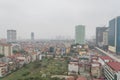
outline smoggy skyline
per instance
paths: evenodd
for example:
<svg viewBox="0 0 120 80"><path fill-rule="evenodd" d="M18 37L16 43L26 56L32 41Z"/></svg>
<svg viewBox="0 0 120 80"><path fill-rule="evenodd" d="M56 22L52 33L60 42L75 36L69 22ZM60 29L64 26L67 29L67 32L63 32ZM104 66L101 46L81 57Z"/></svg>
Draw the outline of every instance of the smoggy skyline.
<svg viewBox="0 0 120 80"><path fill-rule="evenodd" d="M80 24L81 25L85 25L86 27L86 37L88 38L92 38L90 37L95 36L95 31L96 27L102 27L106 25L107 27L108 25L109 20L110 20L117 16L120 16L120 9L119 11L120 4L119 6L120 2L119 0L0 0L0 38L6 38L7 30L8 29L12 29L17 30L17 37L21 39L30 39L31 32L34 32L35 34L35 38L38 39L49 39L56 38L56 36L62 36L74 38L75 32L75 26Z"/></svg>

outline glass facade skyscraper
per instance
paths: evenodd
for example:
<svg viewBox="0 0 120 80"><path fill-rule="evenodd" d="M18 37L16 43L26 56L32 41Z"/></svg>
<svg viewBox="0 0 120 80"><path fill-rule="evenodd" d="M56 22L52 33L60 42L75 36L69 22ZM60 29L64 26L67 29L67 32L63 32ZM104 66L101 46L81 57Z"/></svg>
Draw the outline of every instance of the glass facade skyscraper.
<svg viewBox="0 0 120 80"><path fill-rule="evenodd" d="M110 46L115 46L115 31L116 33L115 26L116 28L115 23L116 22L114 18L113 20L109 21L109 30L108 34L109 32L108 37L109 35L108 39L109 37L108 42Z"/></svg>
<svg viewBox="0 0 120 80"><path fill-rule="evenodd" d="M120 55L120 16L118 17L117 17L113 19L110 21L109 20L109 25L108 38L109 50L115 52L115 53Z"/></svg>
<svg viewBox="0 0 120 80"><path fill-rule="evenodd" d="M75 43L78 44L85 44L85 26L83 25L77 25L75 29Z"/></svg>

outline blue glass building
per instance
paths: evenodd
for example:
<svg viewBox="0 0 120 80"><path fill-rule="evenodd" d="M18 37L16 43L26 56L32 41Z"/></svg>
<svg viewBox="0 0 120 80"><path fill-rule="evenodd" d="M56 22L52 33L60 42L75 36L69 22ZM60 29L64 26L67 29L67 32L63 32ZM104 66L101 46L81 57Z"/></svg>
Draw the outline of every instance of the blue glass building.
<svg viewBox="0 0 120 80"><path fill-rule="evenodd" d="M119 55L120 55L120 16L118 17L117 17L109 21L109 25L108 38L109 50Z"/></svg>

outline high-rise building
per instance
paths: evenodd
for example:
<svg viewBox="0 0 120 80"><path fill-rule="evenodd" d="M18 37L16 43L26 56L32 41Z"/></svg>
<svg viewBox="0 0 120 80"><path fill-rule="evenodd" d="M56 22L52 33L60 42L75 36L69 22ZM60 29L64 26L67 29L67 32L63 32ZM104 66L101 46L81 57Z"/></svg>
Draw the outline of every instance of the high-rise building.
<svg viewBox="0 0 120 80"><path fill-rule="evenodd" d="M96 30L96 45L100 47L104 46L103 45L103 38L105 37L104 34L104 33L107 29L107 27L97 27Z"/></svg>
<svg viewBox="0 0 120 80"><path fill-rule="evenodd" d="M12 43L10 42L16 42L16 37L17 35L16 30L7 30L7 42L8 42Z"/></svg>
<svg viewBox="0 0 120 80"><path fill-rule="evenodd" d="M107 29L104 33L103 31L103 45L108 45L108 33Z"/></svg>
<svg viewBox="0 0 120 80"><path fill-rule="evenodd" d="M111 51L112 52L120 55L120 16L118 17L117 17L109 21L109 26L108 37L109 51Z"/></svg>
<svg viewBox="0 0 120 80"><path fill-rule="evenodd" d="M85 44L85 26L83 25L77 25L75 29L75 43L78 44Z"/></svg>
<svg viewBox="0 0 120 80"><path fill-rule="evenodd" d="M13 55L12 50L13 52L12 45L11 44L1 43L0 46L0 54L5 56L9 56Z"/></svg>
<svg viewBox="0 0 120 80"><path fill-rule="evenodd" d="M34 40L34 32L31 32L31 40Z"/></svg>

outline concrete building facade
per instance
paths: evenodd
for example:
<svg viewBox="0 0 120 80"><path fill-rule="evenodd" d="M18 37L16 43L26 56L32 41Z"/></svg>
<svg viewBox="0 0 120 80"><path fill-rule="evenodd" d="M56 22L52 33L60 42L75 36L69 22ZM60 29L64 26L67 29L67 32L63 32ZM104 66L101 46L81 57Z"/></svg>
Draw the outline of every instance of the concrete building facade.
<svg viewBox="0 0 120 80"><path fill-rule="evenodd" d="M16 38L17 35L16 30L7 30L7 42L11 42L9 43L13 42L17 42L16 41L17 36Z"/></svg>
<svg viewBox="0 0 120 80"><path fill-rule="evenodd" d="M103 45L108 45L108 32L106 31L104 32L103 33Z"/></svg>
<svg viewBox="0 0 120 80"><path fill-rule="evenodd" d="M12 51L12 46L9 44L0 44L0 54L6 56L11 56L13 54Z"/></svg>
<svg viewBox="0 0 120 80"><path fill-rule="evenodd" d="M103 40L107 39L106 38L106 34L107 35L105 32L107 28L108 27L97 27L96 30L96 45L100 47L104 46L103 45ZM104 34L104 35L103 36L103 34Z"/></svg>

